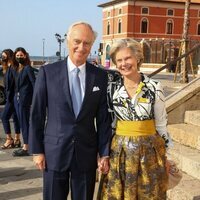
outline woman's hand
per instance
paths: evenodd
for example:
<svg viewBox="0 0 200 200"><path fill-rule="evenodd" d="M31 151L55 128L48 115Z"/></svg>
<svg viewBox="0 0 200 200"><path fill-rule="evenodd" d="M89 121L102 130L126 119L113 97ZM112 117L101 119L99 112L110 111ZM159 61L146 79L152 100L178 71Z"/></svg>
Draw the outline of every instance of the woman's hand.
<svg viewBox="0 0 200 200"><path fill-rule="evenodd" d="M98 161L98 172L103 174L107 174L109 171L109 157L101 157L103 158L99 158Z"/></svg>

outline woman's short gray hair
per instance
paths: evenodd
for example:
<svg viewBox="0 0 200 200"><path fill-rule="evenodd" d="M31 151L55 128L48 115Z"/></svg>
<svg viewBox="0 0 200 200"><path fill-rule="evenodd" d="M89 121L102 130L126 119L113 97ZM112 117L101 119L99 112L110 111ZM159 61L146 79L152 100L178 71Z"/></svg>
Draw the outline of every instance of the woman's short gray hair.
<svg viewBox="0 0 200 200"><path fill-rule="evenodd" d="M97 32L93 30L92 26L88 23L83 21L79 21L74 23L69 27L69 28L67 32L67 40L69 40L71 35L71 33L74 27L78 25L84 25L88 27L92 32L94 36L93 38L93 42L96 40L97 36Z"/></svg>
<svg viewBox="0 0 200 200"><path fill-rule="evenodd" d="M129 48L132 52L134 56L135 56L137 60L137 64L138 68L140 67L143 62L144 59L143 50L140 43L133 39L129 38L125 39L121 39L115 42L111 47L110 52L110 56L112 60L112 61L116 66L116 53L120 50L124 48Z"/></svg>

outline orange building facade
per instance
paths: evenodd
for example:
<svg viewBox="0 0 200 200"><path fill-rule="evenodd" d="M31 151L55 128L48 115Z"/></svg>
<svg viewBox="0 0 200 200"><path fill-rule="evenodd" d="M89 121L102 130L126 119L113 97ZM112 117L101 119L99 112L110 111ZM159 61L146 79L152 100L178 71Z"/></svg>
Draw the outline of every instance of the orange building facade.
<svg viewBox="0 0 200 200"><path fill-rule="evenodd" d="M152 62L153 63L165 63L177 57L179 52L180 42L182 40L185 6L185 0L112 0L106 3L103 3L97 6L102 8L103 16L103 31L102 40L100 46L99 54L101 58L101 61L104 66L109 67L110 63L109 50L112 43L119 39L126 38L133 38L138 41L143 45L145 60L146 63ZM200 0L192 0L190 5L189 14L189 20L188 39L190 47L199 42L200 38ZM197 51L193 59L196 64L200 64L200 52Z"/></svg>

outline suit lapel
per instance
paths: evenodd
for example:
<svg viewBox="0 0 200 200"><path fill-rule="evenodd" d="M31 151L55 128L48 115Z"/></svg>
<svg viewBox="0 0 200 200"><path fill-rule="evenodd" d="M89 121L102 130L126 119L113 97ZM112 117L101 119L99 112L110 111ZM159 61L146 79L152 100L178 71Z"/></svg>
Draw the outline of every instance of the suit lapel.
<svg viewBox="0 0 200 200"><path fill-rule="evenodd" d="M6 75L5 82L6 90L9 90L9 86L10 76L10 67L9 67L7 72Z"/></svg>
<svg viewBox="0 0 200 200"><path fill-rule="evenodd" d="M64 92L65 98L68 104L71 111L72 113L73 111L72 102L71 97L69 83L68 71L67 66L68 68L67 63L67 59L66 59L62 62L61 67L61 71L60 76L61 74L60 81L61 81L60 84L61 85L63 86L63 90Z"/></svg>
<svg viewBox="0 0 200 200"><path fill-rule="evenodd" d="M88 63L86 63L86 82L85 89L85 93L81 108L80 112L78 116L78 118L82 116L81 115L84 109L84 105L87 103L87 99L89 98L92 91L95 79L95 74L91 66L88 65Z"/></svg>
<svg viewBox="0 0 200 200"><path fill-rule="evenodd" d="M92 67L88 66L87 62L86 65L86 82L85 91L85 95L83 100L83 104L81 105L84 105L86 103L87 99L90 95L91 91L92 93L93 84L94 86L95 75L94 70L93 72Z"/></svg>
<svg viewBox="0 0 200 200"><path fill-rule="evenodd" d="M18 91L21 87L21 85L23 85L24 74L25 66L24 67L19 73L17 72L15 73L18 73Z"/></svg>

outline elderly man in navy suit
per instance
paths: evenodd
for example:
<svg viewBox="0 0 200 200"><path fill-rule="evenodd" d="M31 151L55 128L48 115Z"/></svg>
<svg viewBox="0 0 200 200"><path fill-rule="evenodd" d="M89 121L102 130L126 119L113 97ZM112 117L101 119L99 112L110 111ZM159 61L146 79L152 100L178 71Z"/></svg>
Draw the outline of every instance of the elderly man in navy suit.
<svg viewBox="0 0 200 200"><path fill-rule="evenodd" d="M97 34L87 22L77 22L70 27L67 36L67 44L69 55L65 60L50 64L41 67L35 84L30 121L30 135L29 139L30 151L33 155L33 159L37 167L43 171L44 183L43 195L44 193L44 200L66 200L69 192L69 184L71 189L71 195L73 200L92 200L94 191L97 162L97 156L101 157L99 163L101 169L105 174L109 169L109 164L108 160L111 135L111 121L107 106L107 76L105 71L91 64L86 61Z"/></svg>

